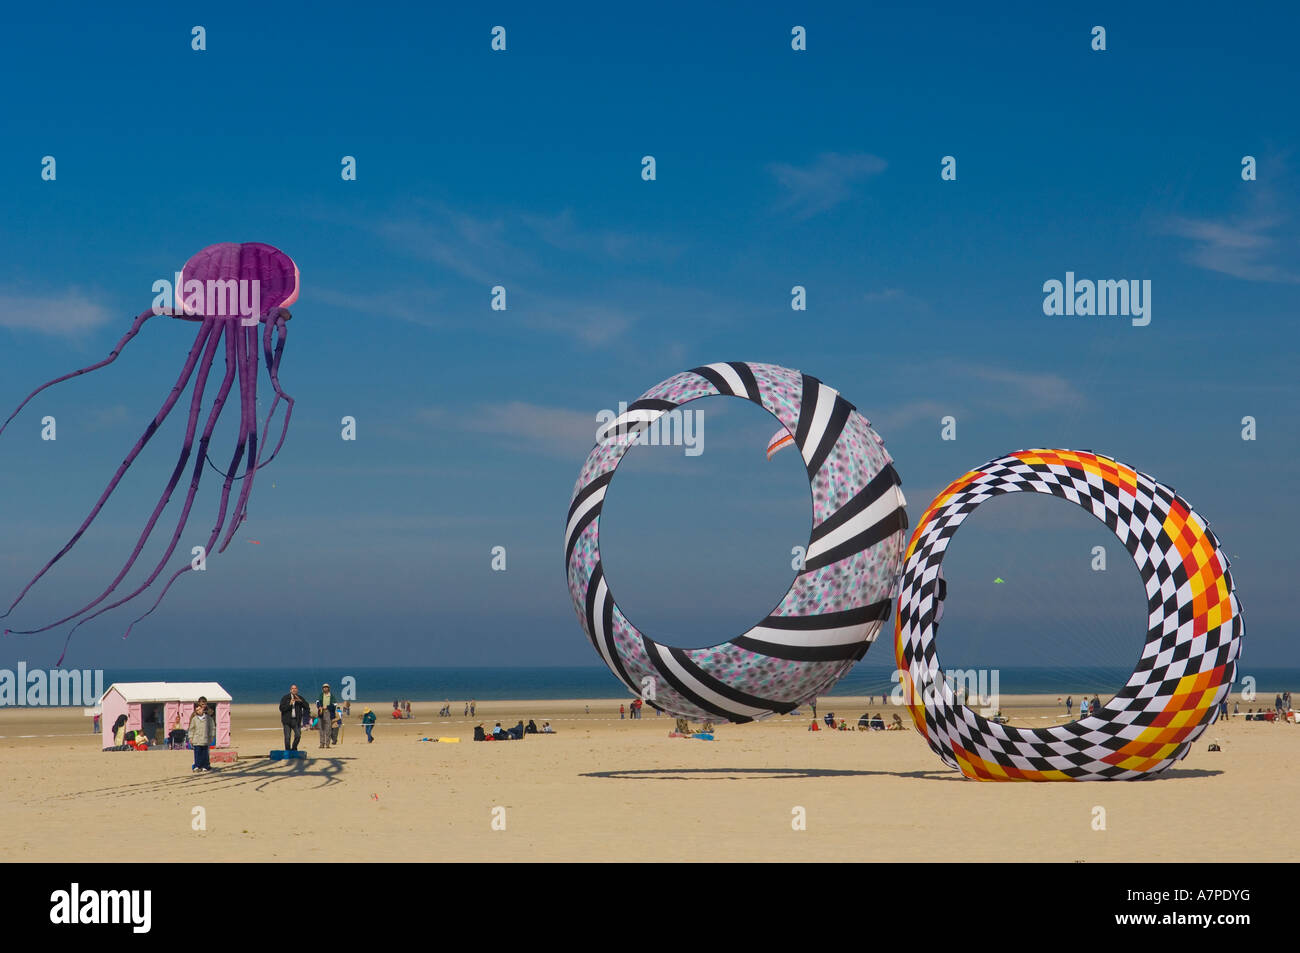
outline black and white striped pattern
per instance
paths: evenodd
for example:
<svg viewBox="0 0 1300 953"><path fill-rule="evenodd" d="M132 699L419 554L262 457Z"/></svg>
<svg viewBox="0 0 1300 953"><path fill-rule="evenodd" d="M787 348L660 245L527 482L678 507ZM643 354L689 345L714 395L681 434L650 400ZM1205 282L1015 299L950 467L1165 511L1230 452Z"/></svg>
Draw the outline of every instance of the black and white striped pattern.
<svg viewBox="0 0 1300 953"><path fill-rule="evenodd" d="M877 575L890 582L866 604L854 604L864 593L848 593L845 607L802 616L772 615L726 645L732 666L761 670L762 664L734 666L737 656L749 663L779 658L785 671L801 666L831 675L802 696L779 698L761 694L755 685L726 680L687 651L660 644L631 628L639 638L639 652L624 654L614 638L616 608L599 559L599 516L611 477L633 439L664 414L707 394L703 392L678 403L658 397L641 397L601 430L585 471L595 474L575 488L566 526L566 558L574 600L588 637L609 668L635 693L642 691L642 679L651 679L658 685L656 706L675 714L747 721L794 709L808 697L825 691L854 662L862 657L890 614L892 586L900 568L907 520L897 474L888 462L878 468L850 499L814 527L803 568L792 588L826 586L828 573L862 574L883 558L889 565ZM716 394L750 399L778 417L792 432L814 489L829 459L842 464L839 471L859 474L868 469L864 460L847 461L851 449L841 438L856 409L835 391L811 376L768 365L728 362L700 366L689 372L708 383ZM778 380L791 392L798 386L797 416L765 392L761 380ZM592 522L596 523L595 562L589 573L575 551ZM878 440L863 418L856 432ZM647 392L663 394L669 381ZM852 558L873 549L870 560Z"/></svg>

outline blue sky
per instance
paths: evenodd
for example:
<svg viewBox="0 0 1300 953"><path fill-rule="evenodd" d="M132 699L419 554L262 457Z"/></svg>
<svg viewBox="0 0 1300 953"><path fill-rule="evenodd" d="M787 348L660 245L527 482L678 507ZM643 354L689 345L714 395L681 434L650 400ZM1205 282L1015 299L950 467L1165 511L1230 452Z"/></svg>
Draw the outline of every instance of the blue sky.
<svg viewBox="0 0 1300 953"><path fill-rule="evenodd" d="M1244 666L1296 664L1290 627L1300 450L1296 323L1300 274L1293 8L1280 4L1228 12L1207 5L957 8L758 4L729 11L663 3L636 13L591 4L560 14L520 3L466 13L413 7L399 13L327 4L137 5L130 15L77 4L23 10L0 40L10 94L0 128L5 210L0 233L0 403L11 408L37 383L103 357L163 279L200 248L218 241L269 241L295 258L303 278L281 377L298 402L286 449L258 481L245 530L204 576L182 579L156 614L123 642L129 607L80 629L68 662L80 665L595 664L564 587L561 534L570 491L595 432L595 415L680 370L720 359L765 361L800 368L839 389L874 422L894 457L915 519L938 488L974 465L1023 446L1103 450L1175 487L1211 522L1230 554L1248 625ZM796 461L762 456L774 425L753 407L709 407L705 454L637 447L611 489L604 532L612 587L632 618L663 641L700 645L734 636L775 603L791 579L790 547L806 541L811 504ZM952 591L940 643L945 658L969 664L1126 665L1135 658L1145 626L1136 572L1098 523L1052 500L1007 499L974 515L944 566ZM0 592L14 595L75 528L176 378L195 326L156 319L112 367L45 392L0 439ZM169 475L185 426L173 415L88 534L7 621L39 626L92 598L116 571ZM1042 284L1066 275L1152 281L1152 323L1141 329L1118 317L1045 317ZM65 630L0 645L0 665L54 663ZM207 536L218 484L208 482L185 538ZM1089 571L1090 548L1109 547L1108 573ZM490 310L490 287L507 287L508 311ZM43 415L58 419L58 441L39 440ZM942 416L958 418L958 440L940 441ZM957 181L939 180L943 155L957 157ZM808 311L790 310L794 284L807 287ZM506 546L507 571L491 572L490 549ZM793 25L807 27L808 50L790 50ZM507 52L488 48L496 24L507 27ZM357 157L357 181L340 179L342 156ZM340 440L342 416L357 418L357 441ZM1258 180L1241 180L1242 156L1257 157ZM193 25L207 28L207 51L190 50ZM641 180L641 156L657 159L657 181ZM1257 418L1258 440L1239 438L1244 415ZM1107 28L1107 51L1089 48L1096 24ZM57 180L40 179L44 155L56 157ZM213 446L233 446L229 418Z"/></svg>

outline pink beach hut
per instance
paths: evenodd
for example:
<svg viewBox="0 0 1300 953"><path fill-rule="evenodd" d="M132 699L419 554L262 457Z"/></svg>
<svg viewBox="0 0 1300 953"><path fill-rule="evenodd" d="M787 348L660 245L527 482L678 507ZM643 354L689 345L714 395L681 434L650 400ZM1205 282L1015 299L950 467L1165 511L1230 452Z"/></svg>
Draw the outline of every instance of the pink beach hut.
<svg viewBox="0 0 1300 953"><path fill-rule="evenodd" d="M114 745L113 726L121 715L126 715L125 729L146 733L151 744L165 739L174 728L187 729L198 697L205 697L216 716L217 748L230 747L232 697L216 682L147 682L143 683L113 683L105 692L100 701L103 747Z"/></svg>

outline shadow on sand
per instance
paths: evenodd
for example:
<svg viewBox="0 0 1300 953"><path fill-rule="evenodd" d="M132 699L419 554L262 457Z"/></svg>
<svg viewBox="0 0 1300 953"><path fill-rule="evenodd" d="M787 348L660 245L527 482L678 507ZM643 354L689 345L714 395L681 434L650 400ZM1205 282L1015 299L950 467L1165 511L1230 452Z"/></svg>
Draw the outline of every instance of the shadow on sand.
<svg viewBox="0 0 1300 953"><path fill-rule="evenodd" d="M751 780L862 777L922 777L940 780L962 780L959 774L939 770L931 771L905 772L804 768L771 768L755 767L713 768L696 768L631 769L584 773L581 777L634 780Z"/></svg>
<svg viewBox="0 0 1300 953"><path fill-rule="evenodd" d="M579 777L632 780L751 780L862 777L888 777L945 781L965 781L964 777L954 770L938 769L905 772L803 768L768 768L756 767L734 768L711 768L628 769L585 773ZM1180 768L1170 768L1157 774L1131 780L1148 782L1182 779L1215 777L1224 773L1219 770Z"/></svg>
<svg viewBox="0 0 1300 953"><path fill-rule="evenodd" d="M185 773L178 776L68 794L61 797L127 797L139 794L180 791L221 791L252 784L259 791L274 783L291 779L317 779L316 789L339 783L346 762L353 759L331 757L288 761L273 761L268 758L215 767L209 773Z"/></svg>

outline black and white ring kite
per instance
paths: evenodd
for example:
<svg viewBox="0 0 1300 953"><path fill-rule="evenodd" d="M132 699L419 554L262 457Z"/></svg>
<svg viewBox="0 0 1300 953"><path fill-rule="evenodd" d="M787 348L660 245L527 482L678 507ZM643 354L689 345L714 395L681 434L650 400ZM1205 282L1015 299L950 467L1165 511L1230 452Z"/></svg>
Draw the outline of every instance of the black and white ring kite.
<svg viewBox="0 0 1300 953"><path fill-rule="evenodd" d="M650 389L601 432L574 488L565 536L568 585L579 620L596 650L629 690L657 708L673 715L745 722L788 711L828 690L867 650L888 617L906 539L906 504L891 458L867 419L835 390L798 371L767 364L732 362L706 365L678 374ZM705 649L679 649L653 641L631 624L616 605L601 563L599 544L600 515L605 494L619 462L638 434L664 415L694 400L715 395L742 397L762 406L788 429L805 462L813 497L813 527L802 569L778 607L758 625L732 640Z"/></svg>

